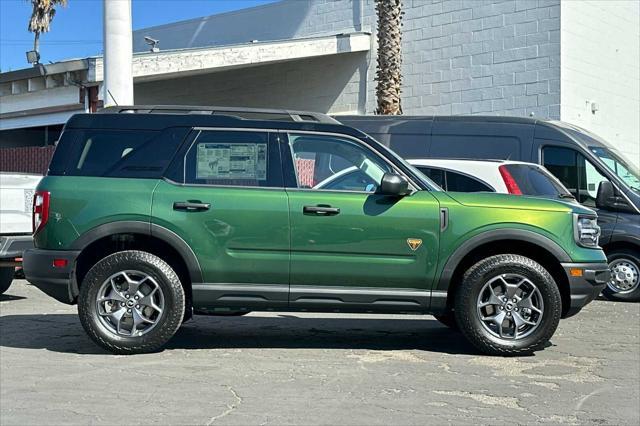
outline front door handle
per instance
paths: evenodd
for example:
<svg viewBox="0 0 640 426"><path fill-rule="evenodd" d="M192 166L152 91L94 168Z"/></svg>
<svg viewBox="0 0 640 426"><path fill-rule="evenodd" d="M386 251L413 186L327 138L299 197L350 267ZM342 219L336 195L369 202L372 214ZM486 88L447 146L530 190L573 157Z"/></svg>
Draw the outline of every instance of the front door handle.
<svg viewBox="0 0 640 426"><path fill-rule="evenodd" d="M329 205L318 205L314 206L303 206L303 214L309 215L326 216L332 216L340 214L340 209L332 207Z"/></svg>
<svg viewBox="0 0 640 426"><path fill-rule="evenodd" d="M210 203L203 203L198 200L194 201L189 201L183 202L173 202L173 210L193 212L198 211L206 211L210 209Z"/></svg>

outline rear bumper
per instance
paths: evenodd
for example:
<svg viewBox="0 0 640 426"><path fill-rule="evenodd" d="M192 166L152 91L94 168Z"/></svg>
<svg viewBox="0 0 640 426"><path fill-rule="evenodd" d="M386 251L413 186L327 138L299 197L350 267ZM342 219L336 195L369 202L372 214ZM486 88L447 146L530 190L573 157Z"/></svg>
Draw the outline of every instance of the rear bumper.
<svg viewBox="0 0 640 426"><path fill-rule="evenodd" d="M604 288L610 277L610 271L607 262L600 263L562 263L569 282L570 294L570 305L568 310L562 317L567 318L576 314L585 306L597 297ZM582 270L582 276L575 276L571 274L571 270Z"/></svg>
<svg viewBox="0 0 640 426"><path fill-rule="evenodd" d="M72 304L75 302L77 295L77 287L74 283L74 273L76 261L80 251L64 251L33 249L28 249L23 256L23 268L26 280L34 285L48 295L63 303ZM54 259L64 259L68 261L65 267L54 267L53 264Z"/></svg>
<svg viewBox="0 0 640 426"><path fill-rule="evenodd" d="M33 247L33 239L31 235L20 235L8 236L0 236L0 259L12 259L23 257L24 251Z"/></svg>

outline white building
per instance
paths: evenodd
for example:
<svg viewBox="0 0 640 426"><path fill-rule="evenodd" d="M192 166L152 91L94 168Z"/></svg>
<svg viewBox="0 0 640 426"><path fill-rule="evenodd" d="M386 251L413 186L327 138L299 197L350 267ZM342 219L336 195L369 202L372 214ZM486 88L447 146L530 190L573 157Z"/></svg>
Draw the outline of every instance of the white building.
<svg viewBox="0 0 640 426"><path fill-rule="evenodd" d="M404 0L403 63L403 108L405 114L468 114L533 116L567 121L589 129L610 141L632 161L640 165L640 5L637 1L483 0ZM279 107L335 113L372 114L375 108L375 13L373 0L285 0L273 4L134 31L134 96L137 104L175 104ZM15 143L16 128L41 126L58 125L74 112L99 107L103 58L93 57L0 74L0 145ZM160 52L152 53L144 40L145 35L159 40Z"/></svg>

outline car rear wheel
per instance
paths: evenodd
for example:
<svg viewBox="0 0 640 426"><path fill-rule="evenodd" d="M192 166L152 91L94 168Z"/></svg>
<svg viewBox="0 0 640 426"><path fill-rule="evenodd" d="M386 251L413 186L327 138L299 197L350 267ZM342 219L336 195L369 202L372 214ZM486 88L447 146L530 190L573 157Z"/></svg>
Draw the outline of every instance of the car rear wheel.
<svg viewBox="0 0 640 426"><path fill-rule="evenodd" d="M91 268L82 283L78 303L80 320L85 330L96 343L109 351L120 354L146 353L158 350L168 342L182 323L185 306L184 290L176 273L168 264L155 255L141 251L122 251L106 257Z"/></svg>
<svg viewBox="0 0 640 426"><path fill-rule="evenodd" d="M9 288L13 280L15 271L13 267L0 267L0 294L4 294Z"/></svg>
<svg viewBox="0 0 640 426"><path fill-rule="evenodd" d="M490 257L480 261L474 265L464 274L461 286L456 293L455 308L456 319L461 331L470 342L484 353L503 356L528 354L544 348L558 326L562 309L562 304L559 289L550 274L538 263L522 255L504 254Z"/></svg>
<svg viewBox="0 0 640 426"><path fill-rule="evenodd" d="M611 274L611 278L603 292L604 296L610 300L627 301L635 302L640 301L640 254L636 251L628 249L620 249L611 251L607 253Z"/></svg>

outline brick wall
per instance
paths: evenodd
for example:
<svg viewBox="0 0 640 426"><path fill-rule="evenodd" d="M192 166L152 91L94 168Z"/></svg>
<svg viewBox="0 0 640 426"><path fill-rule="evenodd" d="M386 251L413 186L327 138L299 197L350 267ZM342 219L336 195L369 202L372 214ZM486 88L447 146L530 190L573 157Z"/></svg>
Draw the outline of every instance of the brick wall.
<svg viewBox="0 0 640 426"><path fill-rule="evenodd" d="M403 103L405 114L478 114L527 116L532 115L560 119L560 0L527 0L489 1L477 0L411 1L405 0L404 35L404 92Z"/></svg>
<svg viewBox="0 0 640 426"><path fill-rule="evenodd" d="M0 148L0 171L5 172L14 172L40 174L45 174L53 154L55 147L51 146L45 147L33 147L11 148Z"/></svg>

